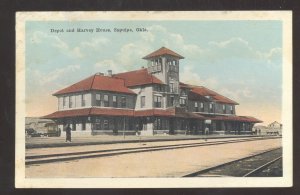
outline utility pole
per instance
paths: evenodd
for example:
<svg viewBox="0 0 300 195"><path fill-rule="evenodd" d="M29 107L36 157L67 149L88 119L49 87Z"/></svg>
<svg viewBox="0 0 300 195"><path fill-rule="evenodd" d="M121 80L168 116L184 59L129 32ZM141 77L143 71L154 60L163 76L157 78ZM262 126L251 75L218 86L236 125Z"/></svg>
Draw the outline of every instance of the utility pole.
<svg viewBox="0 0 300 195"><path fill-rule="evenodd" d="M124 121L123 119L124 123L123 134L123 139L125 139L125 130L126 126L125 115L124 117Z"/></svg>

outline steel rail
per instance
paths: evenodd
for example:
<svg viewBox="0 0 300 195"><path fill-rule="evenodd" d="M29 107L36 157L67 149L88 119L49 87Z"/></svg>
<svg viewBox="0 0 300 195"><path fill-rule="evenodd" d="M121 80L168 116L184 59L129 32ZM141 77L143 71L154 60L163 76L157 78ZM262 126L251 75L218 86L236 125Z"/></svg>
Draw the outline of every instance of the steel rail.
<svg viewBox="0 0 300 195"><path fill-rule="evenodd" d="M274 139L279 139L274 137L271 137L267 138L252 138L234 139L222 141L216 141L199 143L195 143L179 144L166 145L158 146L148 146L144 147L124 148L111 149L103 150L96 150L88 151L76 152L60 153L52 154L38 155L34 155L26 156L25 159L29 159L46 158L58 156L77 155L89 154L96 153L105 152L122 151L126 150L143 149L160 148L164 147L181 146L200 145L215 144L228 143L232 142L233 143L241 141L253 141L257 140Z"/></svg>
<svg viewBox="0 0 300 195"><path fill-rule="evenodd" d="M214 166L201 170L190 173L182 176L183 177L194 177L198 175L201 175L210 171L226 166L234 163L237 162L244 160L245 160L261 155L267 153L280 149L282 147L278 147L273 149L272 149L256 154L245 157L238 159L234 160L221 164Z"/></svg>
<svg viewBox="0 0 300 195"><path fill-rule="evenodd" d="M266 168L267 167L279 160L283 158L282 157L283 156L278 157L268 162L253 170L242 176L245 177L251 177L251 176L260 172Z"/></svg>
<svg viewBox="0 0 300 195"><path fill-rule="evenodd" d="M214 145L234 143L252 141L262 140L269 139L277 139L275 138L252 138L250 139L245 139L231 140L211 142L198 143L184 144L171 145L159 146L154 146L135 148L126 148L106 150L102 150L82 152L67 153L57 154L42 155L28 156L27 155L25 163L26 165L46 163L61 161L66 161L86 158L90 158L110 156L125 154L133 153L148 152L154 151L165 150L185 148L193 147L208 146Z"/></svg>
<svg viewBox="0 0 300 195"><path fill-rule="evenodd" d="M102 142L104 141L96 142L98 141L88 142L71 142L67 143L63 142L57 143L58 142L52 143L26 143L25 149L51 148L63 147L78 146L83 146L100 145L110 144L131 143L136 143L147 142L145 143L152 142L159 142L163 141L167 142L172 141L180 141L197 140L201 140L206 139L211 140L227 138L227 139L231 138L235 139L236 138L256 138L271 137L275 137L280 138L283 136L278 136L270 135L266 136L266 135L257 136L249 135L230 135L232 136L227 136L213 137L209 136L203 137L196 137L180 138L166 139L168 138L160 139L146 139L126 140L122 140L121 142L117 140L107 141Z"/></svg>

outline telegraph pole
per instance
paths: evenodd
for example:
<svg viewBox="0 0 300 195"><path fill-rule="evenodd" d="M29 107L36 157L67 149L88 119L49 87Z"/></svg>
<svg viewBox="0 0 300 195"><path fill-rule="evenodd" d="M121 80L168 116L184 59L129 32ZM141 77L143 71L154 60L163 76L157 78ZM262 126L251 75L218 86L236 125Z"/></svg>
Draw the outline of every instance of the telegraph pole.
<svg viewBox="0 0 300 195"><path fill-rule="evenodd" d="M125 115L124 117L124 121L123 119L124 123L123 134L123 139L125 139L125 130L126 126Z"/></svg>

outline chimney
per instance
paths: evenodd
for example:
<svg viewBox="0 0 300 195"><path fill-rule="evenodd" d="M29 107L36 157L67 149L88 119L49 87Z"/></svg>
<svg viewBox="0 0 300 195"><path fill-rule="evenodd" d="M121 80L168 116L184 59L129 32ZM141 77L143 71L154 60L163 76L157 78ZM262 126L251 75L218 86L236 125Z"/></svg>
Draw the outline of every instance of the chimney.
<svg viewBox="0 0 300 195"><path fill-rule="evenodd" d="M107 73L107 75L111 77L112 75L112 70L108 70Z"/></svg>

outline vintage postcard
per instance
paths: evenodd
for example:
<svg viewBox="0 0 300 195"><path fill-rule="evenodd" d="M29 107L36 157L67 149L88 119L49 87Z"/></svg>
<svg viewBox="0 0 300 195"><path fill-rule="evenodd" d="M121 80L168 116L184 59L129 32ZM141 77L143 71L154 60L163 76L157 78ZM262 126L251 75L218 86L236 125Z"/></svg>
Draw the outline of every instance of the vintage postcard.
<svg viewBox="0 0 300 195"><path fill-rule="evenodd" d="M293 166L292 142L292 11L245 11L161 12L17 12L16 18L16 151L15 184L17 188L176 188L201 187L205 188L244 187L292 187Z"/></svg>

